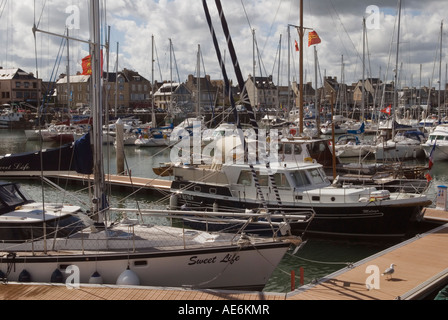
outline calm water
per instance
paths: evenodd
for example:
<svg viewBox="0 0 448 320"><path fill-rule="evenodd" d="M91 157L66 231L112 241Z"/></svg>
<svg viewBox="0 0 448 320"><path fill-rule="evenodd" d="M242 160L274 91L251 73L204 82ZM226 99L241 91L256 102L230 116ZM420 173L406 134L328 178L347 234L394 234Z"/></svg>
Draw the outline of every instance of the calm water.
<svg viewBox="0 0 448 320"><path fill-rule="evenodd" d="M339 270L350 264L361 260L385 249L397 243L356 243L352 242L314 239L310 239L302 249L294 255L291 253L287 254L271 278L264 291L271 292L286 292L290 291L291 271L295 270L296 278L296 285L299 285L299 269L304 268L304 283L307 284ZM125 147L127 169L132 170L132 175L137 177L156 178L152 168L168 160L170 155L170 150L146 148L140 149L133 147ZM17 131L1 130L0 135L0 155L20 153L40 150L39 143L27 140L23 131ZM88 203L88 193L79 186L61 186L68 191L61 198L61 192L45 186L45 195L46 201L56 201L82 205L78 201ZM111 197L111 206L115 207L144 208L152 206L154 202L160 200L160 196L132 196L122 193L114 193ZM431 173L433 180L432 185L427 192L435 200L437 185L448 185L448 163L435 163ZM33 198L39 201L42 197L41 183L37 181L19 180L22 185ZM115 155L115 148L105 148L105 152L109 153L111 161L106 163L106 172L116 173ZM43 148L51 148L56 146L44 144ZM167 224L168 221L158 220L157 223Z"/></svg>

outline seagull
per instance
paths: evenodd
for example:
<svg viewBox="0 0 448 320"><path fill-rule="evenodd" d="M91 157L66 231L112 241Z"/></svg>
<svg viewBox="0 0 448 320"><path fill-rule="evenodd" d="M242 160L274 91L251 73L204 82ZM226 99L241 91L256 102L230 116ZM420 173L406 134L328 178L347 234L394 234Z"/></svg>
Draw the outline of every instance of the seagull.
<svg viewBox="0 0 448 320"><path fill-rule="evenodd" d="M394 271L395 264L391 264L390 267L385 270L383 274L382 272L382 276L386 275L390 276L389 280L390 279L392 278L392 274L393 274L395 270Z"/></svg>

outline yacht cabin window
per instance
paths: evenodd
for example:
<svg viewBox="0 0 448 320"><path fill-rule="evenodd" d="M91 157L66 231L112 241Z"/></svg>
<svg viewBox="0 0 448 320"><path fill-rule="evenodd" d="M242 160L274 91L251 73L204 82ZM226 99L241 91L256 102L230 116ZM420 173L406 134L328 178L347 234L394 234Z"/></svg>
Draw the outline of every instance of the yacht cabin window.
<svg viewBox="0 0 448 320"><path fill-rule="evenodd" d="M277 187L282 188L290 188L290 185L285 175L286 174L282 174L278 173L274 175L275 180Z"/></svg>
<svg viewBox="0 0 448 320"><path fill-rule="evenodd" d="M280 144L279 147L279 154L292 155L299 155L302 153L302 149L301 145L297 144L293 144L287 143L285 144Z"/></svg>
<svg viewBox="0 0 448 320"><path fill-rule="evenodd" d="M321 184L327 182L327 178L325 177L321 174L321 170L315 169L309 171L311 178L314 184Z"/></svg>
<svg viewBox="0 0 448 320"><path fill-rule="evenodd" d="M249 171L241 171L237 184L238 183L239 185L250 186L252 185L252 173Z"/></svg>
<svg viewBox="0 0 448 320"><path fill-rule="evenodd" d="M299 188L311 185L311 182L305 173L306 172L299 171L295 171L297 172L291 173L291 178L292 176L296 188Z"/></svg>

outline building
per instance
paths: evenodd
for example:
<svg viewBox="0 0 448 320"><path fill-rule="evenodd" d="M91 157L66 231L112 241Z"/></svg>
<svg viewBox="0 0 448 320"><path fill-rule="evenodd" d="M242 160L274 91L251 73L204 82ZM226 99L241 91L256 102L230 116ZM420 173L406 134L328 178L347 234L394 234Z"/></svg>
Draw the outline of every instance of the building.
<svg viewBox="0 0 448 320"><path fill-rule="evenodd" d="M192 102L191 98L192 94L185 84L181 83L175 83L167 82L162 85L154 95L154 103L157 108L162 109L168 112L184 112L183 110L186 109L185 112L191 111L192 107Z"/></svg>
<svg viewBox="0 0 448 320"><path fill-rule="evenodd" d="M116 101L118 110L121 110L151 108L151 83L137 72L125 69L118 73L104 73L104 98L110 110L114 110ZM79 75L67 77L64 73L57 82L56 86L57 90L57 102L60 107L79 110L81 108L89 107L91 102L91 84L89 75ZM70 92L68 89L68 81L70 81ZM116 100L116 94L118 99Z"/></svg>
<svg viewBox="0 0 448 320"><path fill-rule="evenodd" d="M67 77L67 74L62 74L56 84L57 106L71 110L78 110L90 106L91 100L91 88L90 75L79 75ZM68 82L70 82L70 91L69 89Z"/></svg>
<svg viewBox="0 0 448 320"><path fill-rule="evenodd" d="M42 98L41 94L42 88L42 80L37 78L31 73L26 72L23 70L18 68L14 69L4 69L0 66L0 105L9 104L20 103L24 102L37 107Z"/></svg>
<svg viewBox="0 0 448 320"><path fill-rule="evenodd" d="M216 85L216 82L212 82L209 75L204 76L206 77L200 78L194 77L193 75L189 75L186 83L186 87L191 93L191 99L194 104L193 109L197 111L211 111L217 102L218 98L223 96L219 94L223 89ZM197 110L198 107L201 110Z"/></svg>
<svg viewBox="0 0 448 320"><path fill-rule="evenodd" d="M278 88L273 82L272 76L266 77L254 77L250 75L245 84L249 99L252 106L256 107L259 111L264 112L271 110L277 110L279 106L278 95Z"/></svg>

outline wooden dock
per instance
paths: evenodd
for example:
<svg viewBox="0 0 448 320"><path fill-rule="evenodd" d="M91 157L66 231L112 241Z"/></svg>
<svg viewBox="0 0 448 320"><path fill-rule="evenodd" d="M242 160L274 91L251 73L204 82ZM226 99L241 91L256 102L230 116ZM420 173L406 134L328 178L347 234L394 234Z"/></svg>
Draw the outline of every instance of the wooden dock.
<svg viewBox="0 0 448 320"><path fill-rule="evenodd" d="M423 299L429 294L448 284L448 223L425 234L420 235L377 254L326 277L315 284L305 286L287 295L287 300L416 300ZM425 216L427 220L448 221L448 212L434 209L426 209ZM391 278L381 275L392 263L396 265L395 272Z"/></svg>
<svg viewBox="0 0 448 320"><path fill-rule="evenodd" d="M122 175L105 175L106 182L112 186L117 187L135 188L145 190L156 191L169 192L171 187L172 182L168 180L145 178L134 177ZM89 181L93 182L93 176L77 174L60 174L56 176L50 176L47 178L54 179L58 179L70 181L81 182L85 182Z"/></svg>

